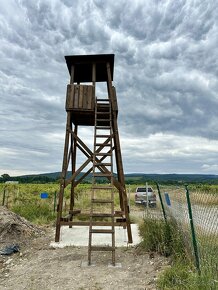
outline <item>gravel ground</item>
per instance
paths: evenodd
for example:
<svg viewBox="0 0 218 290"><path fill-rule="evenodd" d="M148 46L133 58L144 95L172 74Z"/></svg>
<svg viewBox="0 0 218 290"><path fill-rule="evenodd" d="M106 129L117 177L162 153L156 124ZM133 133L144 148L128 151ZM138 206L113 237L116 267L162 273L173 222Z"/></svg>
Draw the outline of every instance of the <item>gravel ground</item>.
<svg viewBox="0 0 218 290"><path fill-rule="evenodd" d="M105 289L156 289L156 280L158 275L164 268L168 266L168 260L164 257L143 252L139 247L119 248L116 249L116 259L117 267L109 267L108 265L111 260L110 254L96 253L93 258L94 266L86 266L87 258L87 247L70 247L54 249L48 246L51 240L49 232L45 236L34 240L28 247L21 249L21 252L7 257L0 257L0 289L14 290L25 289L31 290L46 289L71 289L80 290L91 289L96 290Z"/></svg>
<svg viewBox="0 0 218 290"><path fill-rule="evenodd" d="M60 289L90 290L133 289L141 290L150 289L156 289L156 281L158 276L162 270L169 266L169 260L166 258L153 253L147 253L142 250L140 246L128 247L120 247L116 249L116 267L110 266L111 258L111 253L97 252L93 253L93 266L87 266L87 247L76 247L54 248L50 247L50 243L54 240L54 228L48 227L39 233L37 228L34 237L24 236L23 240L21 239L22 235L19 236L20 252L7 256L0 255L0 289L15 290L25 289L30 290L36 290L41 289L45 290ZM18 216L19 224L24 235L24 229L30 228L26 221L21 222ZM16 223L16 217L8 213L8 217ZM4 245L0 243L0 249ZM8 219L6 225L8 230ZM11 232L7 231L8 235Z"/></svg>

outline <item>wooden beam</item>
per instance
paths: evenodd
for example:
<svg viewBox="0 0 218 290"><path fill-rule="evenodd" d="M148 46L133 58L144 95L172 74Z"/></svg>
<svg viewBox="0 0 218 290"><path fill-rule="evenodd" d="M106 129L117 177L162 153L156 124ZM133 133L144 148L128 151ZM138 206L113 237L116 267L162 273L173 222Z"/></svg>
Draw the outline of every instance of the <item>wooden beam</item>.
<svg viewBox="0 0 218 290"><path fill-rule="evenodd" d="M71 113L69 112L67 112L67 119L66 128L65 141L64 154L63 159L62 170L61 179L59 196L58 203L58 211L57 215L56 228L55 240L57 243L60 239L60 223L62 215L63 202L64 188L66 176L67 168L67 160L68 156L69 140L70 131Z"/></svg>

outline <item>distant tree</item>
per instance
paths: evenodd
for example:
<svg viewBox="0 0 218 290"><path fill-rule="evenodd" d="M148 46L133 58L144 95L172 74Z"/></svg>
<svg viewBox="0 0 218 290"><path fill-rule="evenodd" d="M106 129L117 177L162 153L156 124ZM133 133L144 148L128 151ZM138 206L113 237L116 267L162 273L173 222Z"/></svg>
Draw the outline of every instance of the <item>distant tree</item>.
<svg viewBox="0 0 218 290"><path fill-rule="evenodd" d="M3 174L1 175L2 179L3 182L8 181L11 179L10 175L5 173L6 174Z"/></svg>

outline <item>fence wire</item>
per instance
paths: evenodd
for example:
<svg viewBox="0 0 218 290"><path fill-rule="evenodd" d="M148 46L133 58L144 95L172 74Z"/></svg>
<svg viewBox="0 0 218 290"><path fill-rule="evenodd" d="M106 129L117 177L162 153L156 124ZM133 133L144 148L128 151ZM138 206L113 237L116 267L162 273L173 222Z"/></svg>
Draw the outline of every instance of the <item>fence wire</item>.
<svg viewBox="0 0 218 290"><path fill-rule="evenodd" d="M171 186L159 185L161 197L163 201L163 205L167 218L175 220L183 237L188 257L191 259L198 269L200 274L209 278L212 285L208 285L208 289L218 289L218 186L208 185L190 185L188 188L188 193L185 186ZM188 196L190 200L190 208L188 205Z"/></svg>

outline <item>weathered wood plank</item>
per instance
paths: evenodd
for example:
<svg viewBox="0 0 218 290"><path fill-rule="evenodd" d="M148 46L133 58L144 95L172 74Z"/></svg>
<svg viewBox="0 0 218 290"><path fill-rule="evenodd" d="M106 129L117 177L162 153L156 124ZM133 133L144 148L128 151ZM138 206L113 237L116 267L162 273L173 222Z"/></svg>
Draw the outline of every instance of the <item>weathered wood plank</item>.
<svg viewBox="0 0 218 290"><path fill-rule="evenodd" d="M90 109L90 111L93 107L93 87L91 86L88 87L88 92L87 105L87 109Z"/></svg>
<svg viewBox="0 0 218 290"><path fill-rule="evenodd" d="M74 89L74 104L73 108L76 109L78 109L79 101L79 85L76 85Z"/></svg>
<svg viewBox="0 0 218 290"><path fill-rule="evenodd" d="M87 108L88 93L88 86L85 86L84 90L83 91L83 95L84 93L83 98L83 107L84 109Z"/></svg>
<svg viewBox="0 0 218 290"><path fill-rule="evenodd" d="M74 93L74 85L70 84L67 85L66 100L66 106L65 104L66 111L71 110L73 109L73 105Z"/></svg>
<svg viewBox="0 0 218 290"><path fill-rule="evenodd" d="M78 107L82 109L83 107L83 101L84 91L86 86L80 85L79 92L79 98Z"/></svg>

